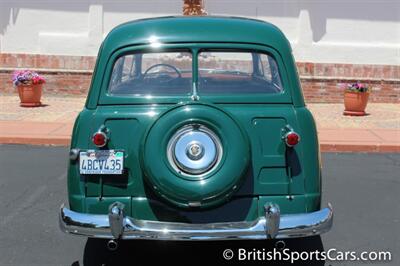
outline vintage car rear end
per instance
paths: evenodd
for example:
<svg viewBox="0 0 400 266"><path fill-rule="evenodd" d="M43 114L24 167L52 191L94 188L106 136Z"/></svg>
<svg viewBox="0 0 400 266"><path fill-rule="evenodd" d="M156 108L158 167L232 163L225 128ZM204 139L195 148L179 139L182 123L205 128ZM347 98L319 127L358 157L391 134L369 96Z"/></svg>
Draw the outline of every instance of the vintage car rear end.
<svg viewBox="0 0 400 266"><path fill-rule="evenodd" d="M315 123L311 114L305 106L289 43L279 29L265 22L247 19L214 17L166 17L129 22L117 27L107 36L100 49L86 105L76 121L73 132L68 173L69 208L62 206L60 213L60 226L63 231L74 234L115 240L122 239L202 240L290 238L317 235L331 228L333 215L331 207L321 209L321 179L320 156Z"/></svg>

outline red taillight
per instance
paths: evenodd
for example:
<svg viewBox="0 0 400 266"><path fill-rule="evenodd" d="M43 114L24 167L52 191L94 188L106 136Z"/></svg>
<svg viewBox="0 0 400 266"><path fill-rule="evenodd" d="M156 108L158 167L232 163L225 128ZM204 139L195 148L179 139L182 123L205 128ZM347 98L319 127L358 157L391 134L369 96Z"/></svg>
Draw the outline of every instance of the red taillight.
<svg viewBox="0 0 400 266"><path fill-rule="evenodd" d="M94 134L92 138L93 143L98 147L104 147L107 143L107 139L108 141L106 134L103 132L99 131Z"/></svg>
<svg viewBox="0 0 400 266"><path fill-rule="evenodd" d="M290 132L288 132L285 136L285 141L287 146L292 147L296 145L300 140L300 136L296 133L292 131Z"/></svg>

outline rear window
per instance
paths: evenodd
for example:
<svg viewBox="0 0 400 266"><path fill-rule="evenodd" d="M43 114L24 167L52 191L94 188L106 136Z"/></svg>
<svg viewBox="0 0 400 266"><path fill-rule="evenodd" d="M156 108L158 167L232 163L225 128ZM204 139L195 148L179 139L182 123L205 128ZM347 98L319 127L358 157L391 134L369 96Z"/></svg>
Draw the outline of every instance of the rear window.
<svg viewBox="0 0 400 266"><path fill-rule="evenodd" d="M188 52L161 52L159 53L138 53L125 55L118 58L114 65L110 81L108 90L110 94L115 95L143 96L174 95L190 94L192 81L192 55Z"/></svg>
<svg viewBox="0 0 400 266"><path fill-rule="evenodd" d="M200 52L198 59L199 75L199 84L198 86L199 94L237 94L260 93L281 93L283 90L282 84L277 64L274 58L267 54L255 52L234 52L214 51Z"/></svg>

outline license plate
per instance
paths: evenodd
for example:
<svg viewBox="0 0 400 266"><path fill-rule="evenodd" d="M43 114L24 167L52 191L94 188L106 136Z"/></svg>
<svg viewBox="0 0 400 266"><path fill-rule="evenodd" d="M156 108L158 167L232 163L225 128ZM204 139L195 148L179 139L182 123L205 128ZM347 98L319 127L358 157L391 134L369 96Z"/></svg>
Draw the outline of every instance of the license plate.
<svg viewBox="0 0 400 266"><path fill-rule="evenodd" d="M80 151L80 174L122 174L123 169L124 155L123 151L105 150L98 151Z"/></svg>

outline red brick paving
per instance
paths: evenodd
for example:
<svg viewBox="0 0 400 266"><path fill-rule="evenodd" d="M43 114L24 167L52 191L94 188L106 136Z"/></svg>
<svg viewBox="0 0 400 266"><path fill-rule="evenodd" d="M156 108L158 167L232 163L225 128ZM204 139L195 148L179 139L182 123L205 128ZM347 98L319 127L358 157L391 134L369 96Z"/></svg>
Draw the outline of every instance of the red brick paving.
<svg viewBox="0 0 400 266"><path fill-rule="evenodd" d="M325 152L393 152L400 153L400 106L395 104L369 104L368 108L369 116L361 117L346 117L342 116L343 107L339 104L310 104L309 107L316 119L321 150ZM23 108L18 106L18 96L0 96L0 143L30 144L39 145L69 145L74 119L83 106L85 99L81 97L77 98L71 97L45 97L42 102L47 106L36 108Z"/></svg>
<svg viewBox="0 0 400 266"><path fill-rule="evenodd" d="M376 129L319 129L318 133L322 151L336 152L340 151L353 152L400 152L400 130Z"/></svg>

